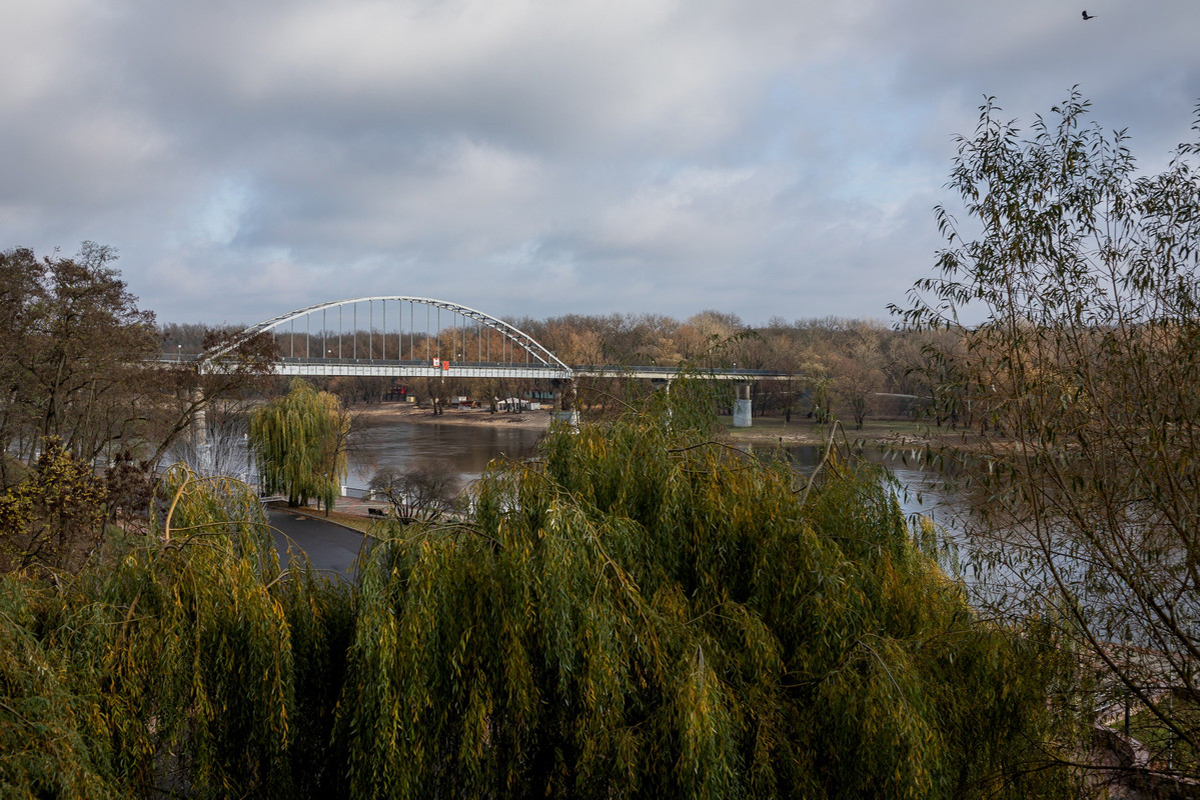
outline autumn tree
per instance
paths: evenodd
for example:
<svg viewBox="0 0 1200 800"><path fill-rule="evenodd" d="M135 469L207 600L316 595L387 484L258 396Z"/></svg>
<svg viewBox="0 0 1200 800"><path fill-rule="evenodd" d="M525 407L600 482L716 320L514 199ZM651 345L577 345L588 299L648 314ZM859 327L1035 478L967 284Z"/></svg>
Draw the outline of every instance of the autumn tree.
<svg viewBox="0 0 1200 800"><path fill-rule="evenodd" d="M1197 542L1200 531L1200 391L1200 179L1196 178L1200 143L1180 145L1163 172L1141 174L1121 132L1109 134L1087 119L1089 104L1076 92L1023 135L990 99L983 105L975 135L961 138L950 182L969 221L962 227L944 206L936 214L947 243L939 258L937 275L919 281L902 318L912 326L942 333L931 345L930 379L937 385L935 413L942 419L971 417L984 436L983 457L958 462L982 497L974 533L984 556L999 563L985 597L1006 612L1043 614L1052 607L1087 662L1101 670L1099 706L1125 706L1143 728L1151 759L1132 766L1141 772L1200 777L1200 627L1200 575Z"/></svg>
<svg viewBox="0 0 1200 800"><path fill-rule="evenodd" d="M838 355L831 359L831 370L834 376L831 383L831 388L841 407L848 411L856 429L863 428L866 417L876 406L876 396L883 387L883 376L872 360L867 360L858 355L842 356Z"/></svg>
<svg viewBox="0 0 1200 800"><path fill-rule="evenodd" d="M264 492L286 494L291 506L306 505L310 497L323 501L327 511L332 507L347 474L346 440L350 429L349 417L334 394L318 391L306 381L295 379L287 395L261 408L252 418L250 432Z"/></svg>
<svg viewBox="0 0 1200 800"><path fill-rule="evenodd" d="M0 379L6 388L0 395L0 443L31 461L43 437L56 436L67 449L84 461L109 460L123 452L133 455L136 463L146 468L157 463L208 405L244 391L264 376L270 353L263 338L242 342L217 371L201 372L192 363L160 364L163 344L152 313L140 310L113 266L117 256L113 249L85 241L75 257L37 257L30 249L18 248L0 253ZM198 349L194 330L174 330L181 353L186 332L189 354ZM0 466L0 483L9 483L7 461ZM220 344L219 338L210 337L206 345Z"/></svg>
<svg viewBox="0 0 1200 800"><path fill-rule="evenodd" d="M848 410L856 428L862 429L866 416L877 406L877 396L885 387L880 341L883 332L877 325L856 321L847 326L841 351L832 355L828 360L833 377L831 387L842 408Z"/></svg>
<svg viewBox="0 0 1200 800"><path fill-rule="evenodd" d="M137 309L136 301L111 265L117 257L113 249L85 241L76 257L38 257L23 247L0 253L0 344L0 377L7 389L0 400L0 435L7 446L14 443L30 458L42 437L57 436L68 450L89 462L113 442L136 440L145 426L145 409L136 401L151 392L144 364L159 353L153 313Z"/></svg>
<svg viewBox="0 0 1200 800"><path fill-rule="evenodd" d="M709 309L694 315L676 329L674 337L675 348L683 358L693 360L706 358L715 344L729 339L747 328L736 315L722 313ZM702 362L696 362L696 366L703 366Z"/></svg>
<svg viewBox="0 0 1200 800"><path fill-rule="evenodd" d="M150 366L150 386L155 390L145 414L150 418L143 435L147 454L142 460L148 466L158 465L169 452L206 472L221 471L232 466L232 457L221 458L221 443L229 444L244 435L252 404L276 382L272 365L278 354L277 341L267 332L246 338L241 329L217 329L195 326L187 330L189 346L199 358ZM174 331L178 341L185 340L176 326L169 326L164 333ZM169 356L169 339L163 343ZM201 448L211 446L208 454L201 452Z"/></svg>
<svg viewBox="0 0 1200 800"><path fill-rule="evenodd" d="M108 495L103 482L94 476L91 467L75 458L57 438L43 439L43 448L33 469L24 481L0 496L0 571L17 570L36 565L58 570L76 570L103 541Z"/></svg>

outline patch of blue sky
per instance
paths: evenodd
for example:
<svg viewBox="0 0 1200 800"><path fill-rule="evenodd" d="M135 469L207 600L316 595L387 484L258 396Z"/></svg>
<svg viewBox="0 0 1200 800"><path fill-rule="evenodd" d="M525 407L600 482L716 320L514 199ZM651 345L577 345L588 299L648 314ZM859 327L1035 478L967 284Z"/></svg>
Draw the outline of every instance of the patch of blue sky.
<svg viewBox="0 0 1200 800"><path fill-rule="evenodd" d="M191 220L190 230L196 238L206 243L217 245L232 245L241 233L247 216L252 209L256 194L249 179L240 177L226 176L217 180L202 200L198 209Z"/></svg>

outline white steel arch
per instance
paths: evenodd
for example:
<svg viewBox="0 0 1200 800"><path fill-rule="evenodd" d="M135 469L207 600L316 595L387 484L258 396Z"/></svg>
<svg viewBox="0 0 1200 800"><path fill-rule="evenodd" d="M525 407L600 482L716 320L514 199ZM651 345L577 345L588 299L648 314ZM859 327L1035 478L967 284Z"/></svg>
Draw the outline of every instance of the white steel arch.
<svg viewBox="0 0 1200 800"><path fill-rule="evenodd" d="M201 354L199 362L212 362L220 359L255 336L272 330L287 323L318 312L353 304L380 301L407 302L444 310L472 319L519 345L546 367L572 374L573 370L532 337L514 326L484 312L455 303L429 298L405 296L371 296L326 302L288 312L259 323L244 330L231 341L212 351Z"/></svg>

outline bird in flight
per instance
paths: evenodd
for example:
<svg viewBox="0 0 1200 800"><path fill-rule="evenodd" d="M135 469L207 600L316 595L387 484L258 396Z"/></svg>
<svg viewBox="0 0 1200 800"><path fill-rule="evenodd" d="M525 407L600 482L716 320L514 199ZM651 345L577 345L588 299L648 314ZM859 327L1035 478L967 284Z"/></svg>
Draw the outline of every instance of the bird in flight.
<svg viewBox="0 0 1200 800"><path fill-rule="evenodd" d="M1089 15L1085 9L1082 13L1082 17L1084 21L1088 21L1097 17L1094 15Z"/></svg>

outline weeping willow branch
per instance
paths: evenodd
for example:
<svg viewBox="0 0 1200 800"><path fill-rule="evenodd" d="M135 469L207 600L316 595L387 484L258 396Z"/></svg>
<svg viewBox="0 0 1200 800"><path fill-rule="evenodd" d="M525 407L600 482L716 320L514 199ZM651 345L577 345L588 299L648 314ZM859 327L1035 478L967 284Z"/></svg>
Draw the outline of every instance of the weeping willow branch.
<svg viewBox="0 0 1200 800"><path fill-rule="evenodd" d="M840 424L838 421L834 420L832 424L828 442L827 440L821 460L810 476L808 481L801 495L799 503L801 508L805 507L811 490L820 472L824 469L830 458L833 451L833 445L836 434Z"/></svg>

